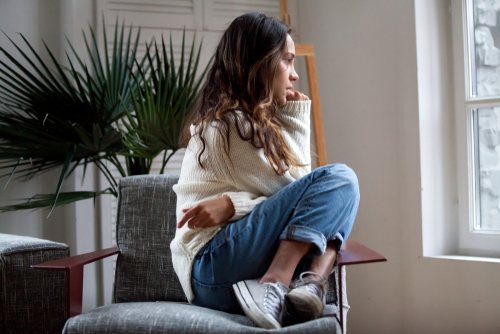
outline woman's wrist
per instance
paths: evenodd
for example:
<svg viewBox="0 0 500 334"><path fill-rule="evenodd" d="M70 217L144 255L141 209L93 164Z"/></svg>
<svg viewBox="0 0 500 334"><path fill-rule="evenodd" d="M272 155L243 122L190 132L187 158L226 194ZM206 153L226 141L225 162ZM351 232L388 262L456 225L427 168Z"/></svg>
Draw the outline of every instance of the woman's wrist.
<svg viewBox="0 0 500 334"><path fill-rule="evenodd" d="M227 219L225 220L228 220L235 215L235 210L234 205L231 199L228 195L224 195L222 196L225 200L226 204L226 213Z"/></svg>

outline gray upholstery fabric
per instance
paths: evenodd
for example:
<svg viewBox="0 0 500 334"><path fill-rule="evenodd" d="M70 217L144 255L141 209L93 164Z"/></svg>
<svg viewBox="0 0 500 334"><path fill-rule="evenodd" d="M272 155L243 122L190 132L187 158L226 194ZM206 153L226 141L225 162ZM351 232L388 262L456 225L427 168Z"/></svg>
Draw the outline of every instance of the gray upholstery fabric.
<svg viewBox="0 0 500 334"><path fill-rule="evenodd" d="M161 301L187 301L172 265L170 246L170 242L174 238L176 229L176 196L171 187L178 182L178 176L156 175L147 175L124 178L120 180L117 214L117 242L120 252L117 260L114 299L118 303L122 302Z"/></svg>
<svg viewBox="0 0 500 334"><path fill-rule="evenodd" d="M64 244L34 238L3 234L0 234L0 301L1 333L60 333L67 317L67 304L66 273L58 271L34 270L30 266L69 256L69 247Z"/></svg>
<svg viewBox="0 0 500 334"><path fill-rule="evenodd" d="M337 304L338 296L338 290L337 286L338 276L338 267L334 267L334 273L330 275L328 279L329 283L329 289L326 296L326 300L327 304Z"/></svg>
<svg viewBox="0 0 500 334"><path fill-rule="evenodd" d="M69 319L63 331L64 334L83 333L89 334L96 333L149 333L153 334L160 333L178 334L213 333L260 333L264 332L287 333L308 333L312 334L341 333L337 320L332 317L326 317L272 331L257 327L245 316L230 314L223 312L181 303L163 302L124 303L101 307L73 318Z"/></svg>

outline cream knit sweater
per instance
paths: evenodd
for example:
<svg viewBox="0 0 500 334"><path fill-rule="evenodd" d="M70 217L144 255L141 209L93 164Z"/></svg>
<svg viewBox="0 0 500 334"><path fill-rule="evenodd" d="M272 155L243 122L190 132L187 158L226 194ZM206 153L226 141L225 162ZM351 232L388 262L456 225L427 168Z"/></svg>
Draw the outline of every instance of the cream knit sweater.
<svg viewBox="0 0 500 334"><path fill-rule="evenodd" d="M311 172L310 163L310 112L311 101L288 101L285 106L281 107L277 115L283 126L283 135L289 147L295 154L301 164L308 164L308 167L298 168L293 167L282 176L278 176L265 156L263 150L254 148L250 142L241 140L233 123L230 129L230 156L234 166L229 161L222 147L218 145L215 139L217 132L213 127L205 127L202 134L207 146L201 157L205 170L200 167L197 160L198 153L202 146L200 140L193 136L188 144L182 165L179 181L173 188L177 196L176 216L178 223L183 216L182 209L189 208L203 201L225 195L231 199L235 209L235 214L225 223L216 227L189 229L187 224L176 231L176 235L170 245L172 254L173 266L188 300L191 304L194 296L191 286L191 278L192 266L195 256L202 247L213 238L218 231L226 226L229 222L239 220L248 213L258 204L264 201L285 186ZM192 135L195 129L193 124L190 129ZM244 130L240 125L240 130L248 131L249 124Z"/></svg>

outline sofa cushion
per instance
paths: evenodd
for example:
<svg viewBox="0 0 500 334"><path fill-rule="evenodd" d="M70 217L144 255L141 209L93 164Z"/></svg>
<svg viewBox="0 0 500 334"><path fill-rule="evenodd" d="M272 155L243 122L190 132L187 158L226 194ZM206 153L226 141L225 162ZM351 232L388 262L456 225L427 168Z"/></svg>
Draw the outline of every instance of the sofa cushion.
<svg viewBox="0 0 500 334"><path fill-rule="evenodd" d="M39 270L34 270L30 266L62 258L69 256L69 247L64 244L36 238L4 234L0 234L0 333L60 333L67 317L67 299L66 272Z"/></svg>
<svg viewBox="0 0 500 334"><path fill-rule="evenodd" d="M74 333L84 333L88 334L97 333L167 333L171 334L220 333L261 333L267 330L255 326L247 317L190 305L186 303L164 302L144 302L142 303L122 303L101 307L69 319L66 324L63 333L69 334ZM322 333L341 333L337 320L330 315L310 322L284 327L280 330L272 331L278 333Z"/></svg>
<svg viewBox="0 0 500 334"><path fill-rule="evenodd" d="M144 175L124 178L120 180L117 213L117 242L120 252L117 260L114 297L115 302L168 301L183 302L187 301L172 264L170 243L175 236L176 228L176 195L172 188L178 181L179 176L155 175Z"/></svg>

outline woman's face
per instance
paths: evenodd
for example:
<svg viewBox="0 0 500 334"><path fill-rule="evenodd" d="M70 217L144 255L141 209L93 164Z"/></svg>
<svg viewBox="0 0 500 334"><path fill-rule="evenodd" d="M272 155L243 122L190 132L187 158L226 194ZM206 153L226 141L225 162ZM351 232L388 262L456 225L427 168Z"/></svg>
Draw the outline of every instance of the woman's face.
<svg viewBox="0 0 500 334"><path fill-rule="evenodd" d="M295 71L294 67L295 51L295 46L291 36L287 33L287 45L285 49L285 52L280 62L274 79L273 86L273 99L277 102L279 106L284 106L287 101L287 96L292 94L291 90L293 90L293 81L297 81L299 77Z"/></svg>

